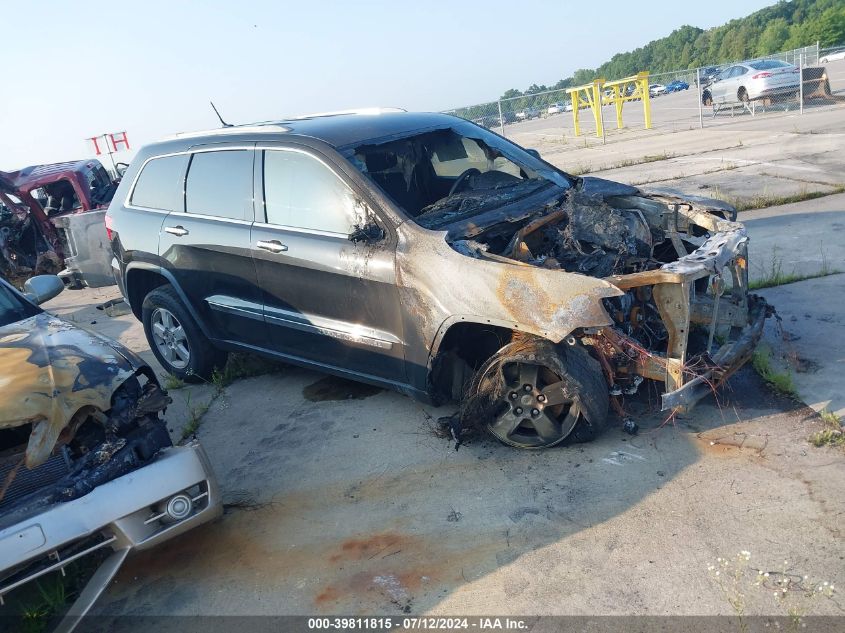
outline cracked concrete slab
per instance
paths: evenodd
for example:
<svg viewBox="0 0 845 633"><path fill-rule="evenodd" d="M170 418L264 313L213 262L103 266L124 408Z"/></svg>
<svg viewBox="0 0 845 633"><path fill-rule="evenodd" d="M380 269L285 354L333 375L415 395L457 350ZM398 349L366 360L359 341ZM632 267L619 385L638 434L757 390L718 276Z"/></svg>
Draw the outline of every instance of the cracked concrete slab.
<svg viewBox="0 0 845 633"><path fill-rule="evenodd" d="M766 330L765 337L782 367L788 368L793 378L799 397L816 411L828 410L845 419L845 392L842 388L842 377L845 372L845 313L842 308L842 299L845 295L845 273L804 281L759 291L777 310L782 319L782 326L785 336L780 333L773 322Z"/></svg>

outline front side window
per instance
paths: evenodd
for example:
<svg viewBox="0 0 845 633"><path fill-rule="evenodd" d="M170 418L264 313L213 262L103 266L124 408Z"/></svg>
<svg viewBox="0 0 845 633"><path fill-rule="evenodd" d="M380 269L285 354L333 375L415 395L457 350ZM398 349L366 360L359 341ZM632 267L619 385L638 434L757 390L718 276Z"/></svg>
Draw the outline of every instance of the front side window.
<svg viewBox="0 0 845 633"><path fill-rule="evenodd" d="M181 179L188 156L184 155L175 155L152 159L143 167L133 190L130 201L132 205L146 208L173 211L182 211L182 190Z"/></svg>
<svg viewBox="0 0 845 633"><path fill-rule="evenodd" d="M237 220L252 219L253 185L253 150L221 150L220 151L200 152L193 155L189 168L186 185L186 211L190 214L200 214Z"/></svg>
<svg viewBox="0 0 845 633"><path fill-rule="evenodd" d="M329 167L314 157L298 151L281 151L269 150L264 152L264 187L267 222L275 225L349 235L355 222L357 202L352 192Z"/></svg>

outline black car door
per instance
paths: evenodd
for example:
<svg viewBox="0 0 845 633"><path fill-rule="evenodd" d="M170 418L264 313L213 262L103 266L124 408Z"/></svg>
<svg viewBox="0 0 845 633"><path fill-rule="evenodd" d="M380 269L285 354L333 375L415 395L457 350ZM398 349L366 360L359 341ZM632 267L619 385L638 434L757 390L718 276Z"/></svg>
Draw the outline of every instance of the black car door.
<svg viewBox="0 0 845 633"><path fill-rule="evenodd" d="M172 274L194 308L210 329L213 338L262 347L266 338L262 313L262 299L251 254L250 229L253 220L254 180L253 176L254 144L217 144L191 151L184 184L184 206L182 211L169 213L162 225L159 250L164 265Z"/></svg>
<svg viewBox="0 0 845 633"><path fill-rule="evenodd" d="M319 364L398 382L405 381L404 347L394 265L395 241L392 229L381 221L385 236L372 242L354 242L349 239L353 226L372 213L363 192L354 185L335 161L302 145L258 145L256 156L256 185L262 194L252 230L252 251L263 296L265 321L268 329L269 345L277 352Z"/></svg>

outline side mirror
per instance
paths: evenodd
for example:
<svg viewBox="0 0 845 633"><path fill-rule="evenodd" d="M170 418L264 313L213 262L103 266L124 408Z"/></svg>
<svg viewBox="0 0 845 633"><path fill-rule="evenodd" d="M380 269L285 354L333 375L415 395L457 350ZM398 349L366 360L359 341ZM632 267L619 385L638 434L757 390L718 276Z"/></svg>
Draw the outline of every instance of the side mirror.
<svg viewBox="0 0 845 633"><path fill-rule="evenodd" d="M379 225L374 222L369 222L361 226L355 226L349 237L349 240L356 243L361 242L374 243L382 240L385 236L385 232Z"/></svg>
<svg viewBox="0 0 845 633"><path fill-rule="evenodd" d="M538 150L531 148L527 148L525 151L534 157L541 160L541 156Z"/></svg>
<svg viewBox="0 0 845 633"><path fill-rule="evenodd" d="M41 304L59 295L64 290L64 283L57 275L39 275L31 278L26 281L24 285L25 296L36 304Z"/></svg>

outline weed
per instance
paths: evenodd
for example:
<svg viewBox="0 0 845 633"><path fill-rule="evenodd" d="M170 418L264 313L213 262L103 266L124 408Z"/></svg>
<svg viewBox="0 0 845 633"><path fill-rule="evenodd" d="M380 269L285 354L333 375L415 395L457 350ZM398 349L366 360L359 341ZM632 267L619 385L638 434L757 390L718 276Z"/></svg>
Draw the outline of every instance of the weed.
<svg viewBox="0 0 845 633"><path fill-rule="evenodd" d="M186 386L185 382L177 377L171 374L167 374L164 380L164 388L169 391L182 389Z"/></svg>
<svg viewBox="0 0 845 633"><path fill-rule="evenodd" d="M579 163L567 171L570 175L575 176L579 176L591 172L592 168L591 164L587 163Z"/></svg>
<svg viewBox="0 0 845 633"><path fill-rule="evenodd" d="M783 269L783 259L780 255L777 246L773 250L772 259L768 267L763 267L762 276L749 282L749 289L753 290L779 286L805 280L823 277L840 273L841 271L830 266L826 251L820 245L821 259L821 267L816 273L799 274L794 271L786 273Z"/></svg>
<svg viewBox="0 0 845 633"><path fill-rule="evenodd" d="M800 202L815 199L845 192L845 185L839 185L828 191L809 191L805 185L797 194L781 195L771 195L764 192L750 198L726 195L719 192L718 187L714 191L712 197L728 203L735 207L738 212L765 208Z"/></svg>
<svg viewBox="0 0 845 633"><path fill-rule="evenodd" d="M797 398L798 395L794 383L792 375L788 370L782 371L778 371L773 367L771 349L766 345L760 345L754 352L752 358L752 366L758 374L767 384L773 391L781 395L793 398Z"/></svg>
<svg viewBox="0 0 845 633"><path fill-rule="evenodd" d="M281 365L272 361L267 360L260 357L247 354L233 353L228 356L227 362L221 370L216 368L212 375L212 383L217 393L222 393L223 389L237 380L276 372L280 370Z"/></svg>
<svg viewBox="0 0 845 633"><path fill-rule="evenodd" d="M195 406L191 406L191 395L189 391L185 402L188 409L188 420L181 433L181 441L188 439L195 434L202 422L202 419L216 399L222 395L227 387L237 380L280 371L281 365L264 359L260 357L246 354L231 353L223 369L215 368L212 374L210 383L213 387L213 392L210 398L206 403Z"/></svg>
<svg viewBox="0 0 845 633"><path fill-rule="evenodd" d="M182 431L180 441L184 441L195 435L202 422L202 419L209 409L217 395L214 396L205 403L194 406L191 405L191 393L187 391L186 404L188 411L188 420Z"/></svg>
<svg viewBox="0 0 845 633"><path fill-rule="evenodd" d="M745 619L746 610L749 602L758 595L763 596L767 592L771 592L777 607L789 616L789 630L798 631L807 625L801 620L809 612L812 601L822 598L832 599L835 593L834 583L814 581L806 575L800 575L789 568L789 562L785 560L779 571L754 570L750 565L751 553L743 550L732 559L718 557L715 563L708 566L711 579L718 588L737 616L740 631L744 632L748 630L748 623Z"/></svg>
<svg viewBox="0 0 845 633"><path fill-rule="evenodd" d="M44 633L52 619L63 612L69 603L75 600L104 558L104 553L70 563L62 572L53 572L32 583L27 584L7 595L13 612L19 619L19 630L23 633Z"/></svg>
<svg viewBox="0 0 845 633"><path fill-rule="evenodd" d="M812 434L809 438L809 442L817 447L828 446L841 447L845 447L845 432L843 432L841 421L835 413L825 410L819 414L823 425L821 430Z"/></svg>

